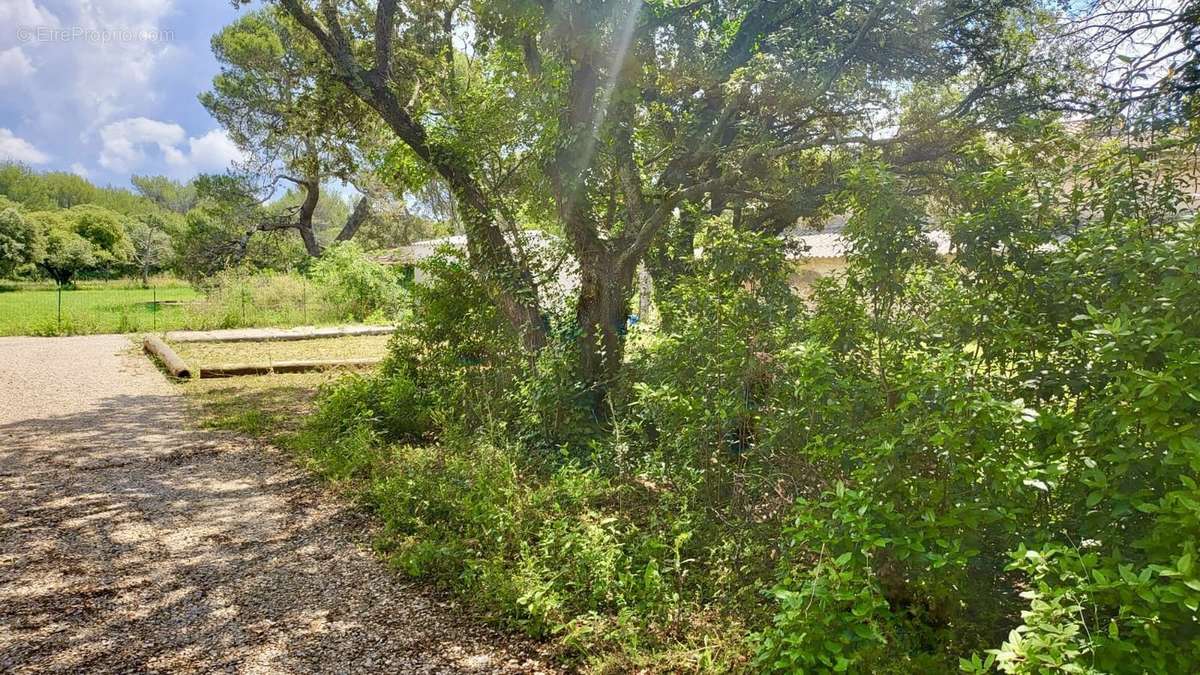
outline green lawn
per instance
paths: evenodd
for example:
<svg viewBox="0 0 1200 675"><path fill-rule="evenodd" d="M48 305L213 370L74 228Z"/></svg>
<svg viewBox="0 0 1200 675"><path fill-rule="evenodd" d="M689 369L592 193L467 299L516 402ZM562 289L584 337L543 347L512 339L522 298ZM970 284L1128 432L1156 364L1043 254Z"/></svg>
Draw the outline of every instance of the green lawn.
<svg viewBox="0 0 1200 675"><path fill-rule="evenodd" d="M203 297L189 286L177 281L160 282L152 288L142 288L135 283L123 282L83 282L77 289L61 291L61 310L59 292L51 286L26 284L0 286L0 335L48 335L137 332L183 328L189 323L185 306L171 303L197 300Z"/></svg>
<svg viewBox="0 0 1200 675"><path fill-rule="evenodd" d="M61 296L54 285L43 282L0 282L0 336L156 332L179 329L204 330L249 327L285 327L340 324L350 321L345 308L323 296L296 275L260 275L246 277L241 283L218 289L206 296L182 281L166 276L152 279L150 288L143 288L138 280L80 281L76 288L62 291Z"/></svg>

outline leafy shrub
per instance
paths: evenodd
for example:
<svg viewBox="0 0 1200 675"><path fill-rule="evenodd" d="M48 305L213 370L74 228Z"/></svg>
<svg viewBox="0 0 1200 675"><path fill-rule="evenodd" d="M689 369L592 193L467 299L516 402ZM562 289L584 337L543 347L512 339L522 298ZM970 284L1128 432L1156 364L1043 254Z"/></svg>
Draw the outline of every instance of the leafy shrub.
<svg viewBox="0 0 1200 675"><path fill-rule="evenodd" d="M385 373L377 376L350 375L342 379L322 395L322 404L314 424L333 436L340 436L361 427L369 427L385 441L421 441L432 432L431 410L426 397L414 382L398 373Z"/></svg>
<svg viewBox="0 0 1200 675"><path fill-rule="evenodd" d="M1147 195L1133 211L1081 228L1070 240L1047 247L1050 232L1066 230L1066 210L1031 215L1028 209L977 208L970 227L995 233L1019 230L1027 234L985 238L988 251L1000 240L1011 253L1002 264L986 251L966 255L954 276L916 266L888 288L853 283L860 265L872 268L886 261L853 260L847 284L826 290L813 323L816 337L843 348L827 352L840 386L875 392L844 412L846 423L800 451L808 457L828 456L838 482L820 498L798 500L775 595L780 605L772 627L763 632L759 665L775 669L936 670L1043 672L1049 668L1075 672L1185 672L1197 647L1196 516L1197 435L1196 431L1200 280L1196 223L1181 223ZM981 172L975 177L993 205L1023 200L1029 184ZM901 308L899 316L882 323L869 319L883 307ZM1016 158L1007 156L998 169L1011 179ZM979 322L980 298L986 298L987 322ZM1043 233L1029 234L1036 219Z"/></svg>
<svg viewBox="0 0 1200 675"><path fill-rule="evenodd" d="M353 242L341 242L329 247L313 265L310 271L311 278L320 288L329 303L343 308L347 318L356 321L377 321L390 324L398 312L401 294L398 279L383 265L367 258L360 246Z"/></svg>
<svg viewBox="0 0 1200 675"><path fill-rule="evenodd" d="M467 593L501 622L547 637L598 669L904 672L1188 672L1200 644L1197 539L1200 528L1200 228L1180 214L1160 171L1118 155L1093 157L1082 175L1052 156L1073 150L1052 140L1027 147L980 146L965 155L973 167L944 207L955 258L939 261L924 237L924 208L883 164L867 163L848 176L846 235L854 244L845 275L820 282L806 305L789 291L787 254L772 239L742 232L719 220L705 224L697 239L704 249L657 299L665 330L634 330L625 381L615 385L608 424L590 418L572 367L573 333L568 321L554 325L555 340L534 359L522 351L487 288L453 255L429 262L431 283L412 289L418 311L404 321L380 375L349 380L328 392L301 443L314 465L333 478L350 481L387 527L381 546L398 567ZM1132 198L1112 185L1136 186Z"/></svg>

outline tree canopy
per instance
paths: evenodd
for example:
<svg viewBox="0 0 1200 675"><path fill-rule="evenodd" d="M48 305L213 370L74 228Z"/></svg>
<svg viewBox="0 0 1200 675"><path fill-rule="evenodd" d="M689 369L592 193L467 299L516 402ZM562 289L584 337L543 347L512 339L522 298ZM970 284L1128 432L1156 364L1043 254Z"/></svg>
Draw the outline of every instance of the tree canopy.
<svg viewBox="0 0 1200 675"><path fill-rule="evenodd" d="M676 243L657 258L662 268L691 258L692 214L727 215L744 228L777 231L820 211L848 163L865 154L878 155L912 173L934 171L949 149L980 129L1001 129L1064 86L1040 60L1029 34L1045 17L1036 4L1022 0L951 1L912 5L884 2L770 2L743 0L688 3L632 0L597 2L380 2L375 5L281 0L276 4L310 35L324 55L319 72L350 90L396 138L381 167L414 182L435 174L451 191L465 227L472 264L495 284L498 304L528 348L546 343L548 320L536 278L512 233L522 224L563 232L581 268L581 286L573 311L580 335L580 367L599 397L621 363L626 309L635 270L665 230Z"/></svg>
<svg viewBox="0 0 1200 675"><path fill-rule="evenodd" d="M280 180L302 191L303 200L273 214L258 213L249 227L252 231L298 231L309 255L319 256L323 247L316 234L320 222L315 222L323 182L333 180L352 181L361 162L359 141L372 130L359 102L344 86L313 63L319 54L312 38L275 10L267 9L248 13L213 37L212 49L223 70L213 79L213 89L200 95L201 104L223 125L233 139L251 158L241 175L248 191L272 194ZM363 197L335 237L336 242L351 239L369 214L368 201Z"/></svg>

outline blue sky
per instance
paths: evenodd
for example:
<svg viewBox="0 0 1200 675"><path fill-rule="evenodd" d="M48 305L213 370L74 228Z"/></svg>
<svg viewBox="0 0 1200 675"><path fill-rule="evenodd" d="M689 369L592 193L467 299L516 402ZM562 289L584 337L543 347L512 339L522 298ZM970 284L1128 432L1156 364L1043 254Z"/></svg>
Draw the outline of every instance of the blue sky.
<svg viewBox="0 0 1200 675"><path fill-rule="evenodd" d="M130 174L165 174L182 180L201 172L221 172L240 155L238 150L197 101L197 94L207 88L218 68L209 48L210 36L246 9L236 10L228 0L0 0L0 160L19 160L37 169L73 171L101 185L128 186Z"/></svg>

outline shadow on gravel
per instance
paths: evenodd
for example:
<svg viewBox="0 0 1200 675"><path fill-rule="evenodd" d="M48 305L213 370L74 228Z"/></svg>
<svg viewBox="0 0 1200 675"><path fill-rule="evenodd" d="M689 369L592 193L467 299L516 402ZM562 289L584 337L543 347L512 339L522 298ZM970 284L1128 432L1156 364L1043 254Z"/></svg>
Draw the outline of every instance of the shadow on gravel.
<svg viewBox="0 0 1200 675"><path fill-rule="evenodd" d="M313 672L370 670L464 672L534 672L547 670L527 644L499 634L467 618L442 596L407 584L385 570L363 546L370 529L365 517L330 500L300 472L274 453L226 434L191 429L179 397L149 395L108 397L86 413L40 418L0 425L0 671L64 671L111 672L247 670Z"/></svg>

